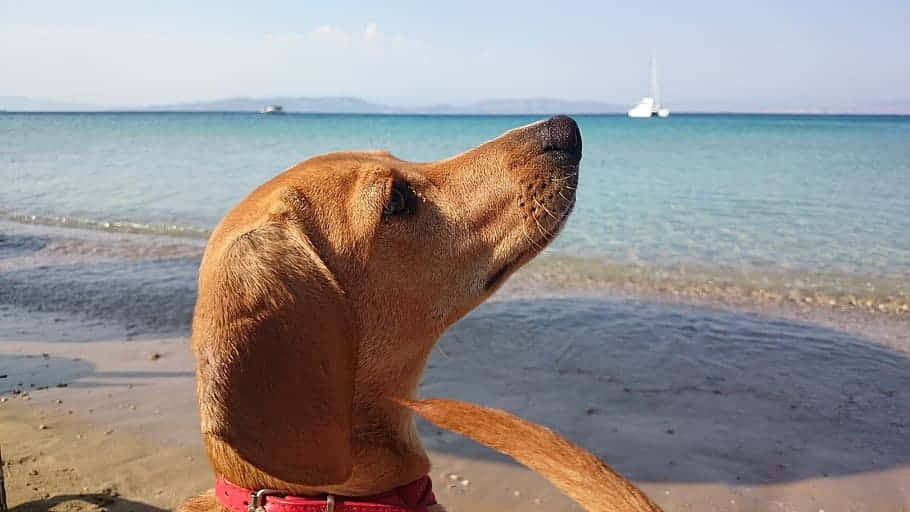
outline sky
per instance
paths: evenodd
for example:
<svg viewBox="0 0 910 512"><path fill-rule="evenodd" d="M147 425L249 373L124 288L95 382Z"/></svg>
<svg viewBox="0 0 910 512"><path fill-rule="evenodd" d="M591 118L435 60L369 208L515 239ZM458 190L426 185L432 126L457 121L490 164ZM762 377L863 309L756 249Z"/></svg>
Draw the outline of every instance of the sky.
<svg viewBox="0 0 910 512"><path fill-rule="evenodd" d="M910 100L910 0L880 1L639 1L416 1L412 2L286 1L93 1L0 0L0 96L23 96L115 106L135 106L208 100L239 96L352 96L404 106L468 102L481 99L547 97L631 105L647 92L650 54L656 51L664 103L669 107L694 109L841 108Z"/></svg>

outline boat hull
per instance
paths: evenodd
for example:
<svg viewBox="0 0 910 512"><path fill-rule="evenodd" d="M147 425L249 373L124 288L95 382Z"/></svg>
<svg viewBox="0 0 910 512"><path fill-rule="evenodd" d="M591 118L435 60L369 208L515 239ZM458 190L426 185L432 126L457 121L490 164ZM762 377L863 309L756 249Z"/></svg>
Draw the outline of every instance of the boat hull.
<svg viewBox="0 0 910 512"><path fill-rule="evenodd" d="M628 111L628 117L633 118L648 118L652 117L667 118L669 115L669 109L661 109L657 111L653 111L641 109L636 109L634 108Z"/></svg>

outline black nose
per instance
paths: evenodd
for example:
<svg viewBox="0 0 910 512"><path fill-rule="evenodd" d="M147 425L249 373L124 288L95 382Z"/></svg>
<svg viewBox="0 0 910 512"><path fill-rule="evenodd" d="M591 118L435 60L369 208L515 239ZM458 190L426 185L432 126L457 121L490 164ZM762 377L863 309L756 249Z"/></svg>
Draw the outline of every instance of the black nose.
<svg viewBox="0 0 910 512"><path fill-rule="evenodd" d="M576 155L580 155L582 150L582 140L579 128L575 120L570 117L563 115L559 115L551 118L544 122L541 127L540 134L544 151L557 150L564 151Z"/></svg>

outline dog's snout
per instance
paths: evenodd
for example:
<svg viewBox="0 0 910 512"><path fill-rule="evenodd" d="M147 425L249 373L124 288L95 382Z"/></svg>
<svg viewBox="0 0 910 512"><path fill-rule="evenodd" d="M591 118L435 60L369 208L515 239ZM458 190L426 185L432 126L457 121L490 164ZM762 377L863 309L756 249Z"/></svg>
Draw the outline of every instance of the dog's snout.
<svg viewBox="0 0 910 512"><path fill-rule="evenodd" d="M540 136L544 152L552 150L564 151L576 155L580 155L582 150L582 141L580 131L575 120L570 117L563 115L559 115L551 118L540 125Z"/></svg>

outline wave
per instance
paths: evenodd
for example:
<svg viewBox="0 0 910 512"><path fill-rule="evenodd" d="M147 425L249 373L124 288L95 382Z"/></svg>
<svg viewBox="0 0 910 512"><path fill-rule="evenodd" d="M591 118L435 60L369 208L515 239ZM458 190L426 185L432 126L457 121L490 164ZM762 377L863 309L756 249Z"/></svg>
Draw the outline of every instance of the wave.
<svg viewBox="0 0 910 512"><path fill-rule="evenodd" d="M4 220L24 224L40 225L120 233L173 236L200 239L207 239L211 233L212 229L190 225L154 223L148 223L120 220L103 220L79 217L43 215L32 215L13 212L0 211L0 220Z"/></svg>

